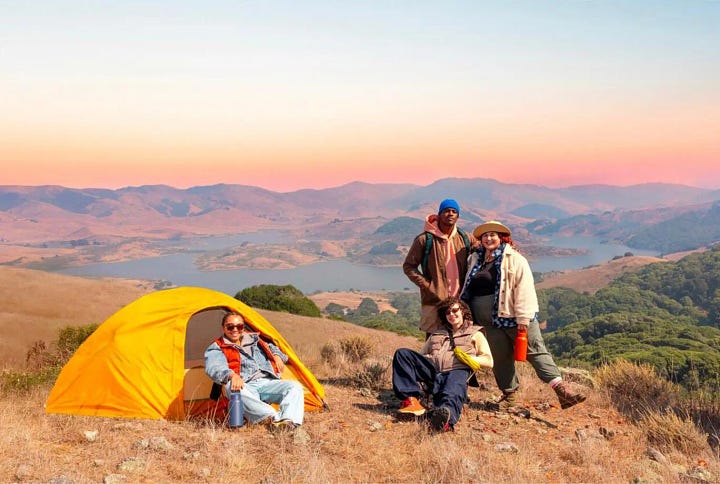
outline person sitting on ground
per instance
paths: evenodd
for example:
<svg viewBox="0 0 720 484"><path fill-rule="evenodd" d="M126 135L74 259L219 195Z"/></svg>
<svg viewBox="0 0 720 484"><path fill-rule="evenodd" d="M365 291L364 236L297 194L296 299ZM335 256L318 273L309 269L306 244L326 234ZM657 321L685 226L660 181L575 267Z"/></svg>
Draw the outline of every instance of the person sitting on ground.
<svg viewBox="0 0 720 484"><path fill-rule="evenodd" d="M444 328L431 333L419 353L403 347L395 351L392 364L393 372L392 377L394 394L402 401L399 413L419 416L425 414L426 410L418 400L423 392L421 385L431 392L433 406L427 413L431 428L436 431L452 430L460 418L463 405L467 399L468 381L475 372L457 356L454 348L461 350L469 357L471 363L475 368L484 367L492 368L493 361L488 343L479 328L473 325L470 309L465 303L452 296L442 301L437 308L438 316Z"/></svg>
<svg viewBox="0 0 720 484"><path fill-rule="evenodd" d="M259 333L246 331L247 326L243 317L236 313L227 313L222 320L223 335L210 344L204 353L206 374L216 383L223 386L228 397L231 392L240 392L243 405L244 416L250 424L265 423L272 429L294 429L303 423L304 413L304 389L298 381L280 379L289 358L275 345L262 340ZM269 403L279 404L279 411L275 410Z"/></svg>

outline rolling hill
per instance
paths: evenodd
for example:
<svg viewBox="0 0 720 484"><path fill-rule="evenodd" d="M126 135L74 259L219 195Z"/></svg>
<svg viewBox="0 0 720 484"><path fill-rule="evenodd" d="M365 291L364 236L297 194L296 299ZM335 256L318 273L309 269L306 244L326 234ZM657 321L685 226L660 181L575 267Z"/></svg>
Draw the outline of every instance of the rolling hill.
<svg viewBox="0 0 720 484"><path fill-rule="evenodd" d="M469 389L470 400L453 432L430 434L422 419L397 419L398 400L393 395L388 365L390 356L397 347L418 348L421 341L336 321L260 311L278 328L325 387L329 411L307 413L303 427L291 434L271 434L263 426L246 426L233 432L212 421L184 421L176 422L45 414L43 405L50 387L41 384L27 393L0 394L0 455L0 482L213 482L244 481L313 483L363 482L715 482L720 474L720 461L707 442L707 436L687 422L651 414L666 431L631 421L615 407L604 388L586 388L588 401L571 409L561 411L551 390L525 365L519 366L521 411L513 413L496 412L491 403L499 395L489 371L480 374L481 387ZM149 289L135 282L86 280L14 268L0 268L0 308L14 308L9 319L0 319L3 339L18 349L22 332L31 340L52 340L52 328L64 325L68 317L81 324L97 321ZM331 364L322 360L323 346L355 336L374 343L372 358L364 361L340 360Z"/></svg>
<svg viewBox="0 0 720 484"><path fill-rule="evenodd" d="M553 234L593 236L612 241L631 241L639 248L656 247L659 233L671 241L683 235L672 227L685 227L693 221L714 221L717 216L697 217L696 212L712 207L720 192L680 185L652 184L618 187L597 185L555 189L534 185L505 184L491 179L444 178L429 185L352 183L334 188L279 193L252 186L223 184L179 189L163 185L102 189L74 189L58 186L0 186L0 265L50 270L98 262L112 262L173 253L172 241L204 236L229 235L267 230L282 234L283 243L265 244L209 255L201 262L206 268L247 267L248 261L258 261L259 267L284 267L332 259L346 259L354 263L376 265L399 265L407 245L421 229L424 216L435 211L438 201L451 195L459 200L462 209L459 225L467 231L486 219L501 219L513 228L514 235L529 256L551 254L556 249L543 246L542 238ZM711 230L716 224L706 223L702 238L685 239L677 250L695 249L687 245L706 242L717 235ZM272 251L271 257L258 258L258 253ZM275 256L287 251L292 261Z"/></svg>
<svg viewBox="0 0 720 484"><path fill-rule="evenodd" d="M357 182L334 188L279 193L252 186L222 184L181 189L160 185L122 188L117 190L97 189L74 189L57 186L0 186L0 227L4 243L62 242L79 238L77 231L85 229L84 238L103 235L161 237L255 231L261 228L293 228L338 220L383 216L386 221L399 216L423 217L436 210L439 200L451 196L460 200L464 219L471 223L501 216L516 218L513 211L526 215L537 215L540 209L546 213L577 215L602 211L646 209L704 203L720 198L718 191L675 185L648 184L627 187L585 186L555 189L532 185L505 184L491 179L469 179L447 178L424 187L407 184L371 184Z"/></svg>

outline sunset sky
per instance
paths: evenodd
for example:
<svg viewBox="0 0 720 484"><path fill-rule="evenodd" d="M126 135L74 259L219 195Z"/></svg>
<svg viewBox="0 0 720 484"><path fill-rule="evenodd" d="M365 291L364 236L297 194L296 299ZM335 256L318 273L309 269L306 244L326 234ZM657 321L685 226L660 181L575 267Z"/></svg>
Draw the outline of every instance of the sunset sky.
<svg viewBox="0 0 720 484"><path fill-rule="evenodd" d="M115 188L155 183L183 187L224 183L255 185L279 191L336 186L353 181L427 184L444 177L478 177L555 187L593 183L620 185L660 181L720 189L720 2L695 0L526 0L394 0L75 1L71 0L0 1L0 185L54 185Z"/></svg>

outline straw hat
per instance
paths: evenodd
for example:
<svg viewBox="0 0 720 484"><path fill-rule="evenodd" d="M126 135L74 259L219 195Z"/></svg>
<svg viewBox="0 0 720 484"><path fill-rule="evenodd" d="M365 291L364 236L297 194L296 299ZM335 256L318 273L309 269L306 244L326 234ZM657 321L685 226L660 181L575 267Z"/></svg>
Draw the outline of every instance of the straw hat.
<svg viewBox="0 0 720 484"><path fill-rule="evenodd" d="M489 221L480 225L473 231L473 235L478 239L486 232L495 232L504 234L511 235L511 230L500 222L496 221Z"/></svg>

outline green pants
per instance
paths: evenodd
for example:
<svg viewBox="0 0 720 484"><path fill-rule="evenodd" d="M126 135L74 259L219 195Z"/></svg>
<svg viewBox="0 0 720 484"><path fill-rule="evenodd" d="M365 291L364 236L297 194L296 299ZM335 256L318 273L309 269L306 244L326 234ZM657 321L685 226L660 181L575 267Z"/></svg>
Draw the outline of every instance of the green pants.
<svg viewBox="0 0 720 484"><path fill-rule="evenodd" d="M506 393L517 391L519 384L516 372L514 356L514 341L517 334L517 327L509 328L497 328L490 325L485 326L488 341L494 361L493 372L499 389ZM546 348L540 332L538 320L532 320L528 329L528 341L527 360L533 367L537 375L543 382L548 383L561 376L560 372L552 357Z"/></svg>

